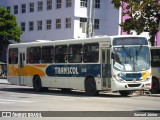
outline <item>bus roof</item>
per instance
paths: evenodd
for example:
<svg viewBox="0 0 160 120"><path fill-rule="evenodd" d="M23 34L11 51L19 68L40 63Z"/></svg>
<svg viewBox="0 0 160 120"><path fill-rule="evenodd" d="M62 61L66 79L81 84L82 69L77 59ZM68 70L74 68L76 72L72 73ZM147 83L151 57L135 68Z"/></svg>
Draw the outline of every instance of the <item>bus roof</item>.
<svg viewBox="0 0 160 120"><path fill-rule="evenodd" d="M22 43L10 44L9 47L22 46L28 46L33 45L31 46L42 45L42 44L45 45L51 44L56 45L61 45L70 44L87 43L102 42L113 42L111 41L113 38L128 37L143 37L145 36L133 35L118 35L116 36L96 36L89 38L84 38L72 39L56 40L37 40L30 42Z"/></svg>

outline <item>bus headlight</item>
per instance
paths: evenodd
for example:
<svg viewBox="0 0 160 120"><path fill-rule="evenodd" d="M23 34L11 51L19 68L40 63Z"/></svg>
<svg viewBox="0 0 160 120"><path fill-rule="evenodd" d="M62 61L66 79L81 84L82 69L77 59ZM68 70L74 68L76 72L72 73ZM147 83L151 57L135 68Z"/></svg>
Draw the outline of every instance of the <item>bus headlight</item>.
<svg viewBox="0 0 160 120"><path fill-rule="evenodd" d="M146 78L141 80L143 82L150 81L152 78L151 74L150 76L149 74Z"/></svg>
<svg viewBox="0 0 160 120"><path fill-rule="evenodd" d="M146 79L145 81L147 81L151 80L152 76L150 74Z"/></svg>
<svg viewBox="0 0 160 120"><path fill-rule="evenodd" d="M119 73L118 75L113 75L114 78L119 82L124 82L124 80L120 77Z"/></svg>

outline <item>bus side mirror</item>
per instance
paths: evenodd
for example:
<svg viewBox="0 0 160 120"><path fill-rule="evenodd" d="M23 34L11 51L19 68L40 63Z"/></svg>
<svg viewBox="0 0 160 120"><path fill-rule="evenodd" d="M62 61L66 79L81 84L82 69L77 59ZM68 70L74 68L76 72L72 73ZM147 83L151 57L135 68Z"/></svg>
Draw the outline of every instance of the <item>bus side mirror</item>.
<svg viewBox="0 0 160 120"><path fill-rule="evenodd" d="M111 59L114 59L115 53L113 51L111 54Z"/></svg>

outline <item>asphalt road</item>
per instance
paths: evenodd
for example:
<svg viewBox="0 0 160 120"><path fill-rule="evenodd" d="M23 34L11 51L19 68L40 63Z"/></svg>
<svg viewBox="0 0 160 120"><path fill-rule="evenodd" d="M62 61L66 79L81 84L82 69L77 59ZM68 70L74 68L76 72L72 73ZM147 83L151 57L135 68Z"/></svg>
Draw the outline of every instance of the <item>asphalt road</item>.
<svg viewBox="0 0 160 120"><path fill-rule="evenodd" d="M134 117L130 117L134 120L140 118L136 116L137 111L138 112L143 112L144 114L149 111L149 112L153 112L158 111L159 113L160 107L160 97L155 95L149 96L147 95L141 96L137 93L135 93L128 97L123 97L121 96L117 93L101 93L100 95L92 97L93 96L87 96L84 92L78 91L73 91L69 93L63 93L59 90L53 89L46 92L38 93L33 91L32 87L10 85L6 82L0 82L0 110L1 112L6 111L20 111L20 112L24 111L28 112L29 111L49 111L52 113L47 113L51 115L51 116L57 112L59 111L57 120L58 118L59 120L62 115L63 119L69 119L70 116L73 120L75 115L80 113L79 117L75 117L79 119L80 119L85 116L83 111L84 111L88 112L86 117L82 120L87 119L91 118L89 117L94 117L94 118L99 115L98 111L103 111L107 113L102 114L99 119L104 119L104 117L107 117L107 114L110 115L109 119L112 119L114 117L118 118L122 116L126 118L124 119L128 119L130 118L123 114L130 114L129 111L134 112L132 113L131 114L135 114ZM155 117L151 116L153 117L140 117L141 120L144 119L150 120L157 119L160 117ZM71 112L63 113L65 111L72 111ZM121 114L122 110L123 111L125 112ZM68 116L67 118L64 117Z"/></svg>

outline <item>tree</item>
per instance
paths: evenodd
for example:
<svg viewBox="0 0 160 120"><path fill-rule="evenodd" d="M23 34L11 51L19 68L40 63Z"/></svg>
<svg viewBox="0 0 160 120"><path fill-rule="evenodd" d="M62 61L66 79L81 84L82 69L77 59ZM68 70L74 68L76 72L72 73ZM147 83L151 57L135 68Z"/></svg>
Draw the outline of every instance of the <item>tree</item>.
<svg viewBox="0 0 160 120"><path fill-rule="evenodd" d="M16 17L12 14L10 14L10 11L5 9L4 7L0 7L0 55L1 57L4 52L1 51L5 51L5 50L7 47L10 42L11 44L11 40L18 42L22 41L20 39L21 34L22 34L21 30L16 21Z"/></svg>
<svg viewBox="0 0 160 120"><path fill-rule="evenodd" d="M141 34L143 32L149 32L150 40L152 46L153 46L155 41L155 37L158 31L159 31L160 13L160 0L112 0L112 2L117 10L118 9L121 7L123 8L123 4L124 2L128 4L127 5L125 9L122 14L123 15L127 15L130 17L120 24L120 25L123 29L123 31L129 33L127 34L132 34L132 31L134 31L138 34Z"/></svg>

